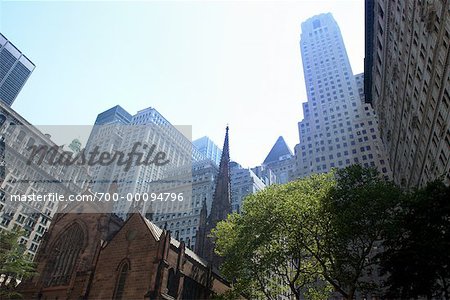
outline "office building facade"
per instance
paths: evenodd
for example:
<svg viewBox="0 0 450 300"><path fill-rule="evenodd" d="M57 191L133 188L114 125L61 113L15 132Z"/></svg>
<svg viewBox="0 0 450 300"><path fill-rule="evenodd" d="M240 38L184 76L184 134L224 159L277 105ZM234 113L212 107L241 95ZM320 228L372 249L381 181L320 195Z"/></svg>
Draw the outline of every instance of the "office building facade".
<svg viewBox="0 0 450 300"><path fill-rule="evenodd" d="M198 162L169 170L161 181L167 183L163 185L157 185L159 188L152 188L152 192L159 193L171 193L177 190L178 186L183 191L183 184L189 183L185 187L190 189L190 199L184 199L181 201L157 201L145 204L144 211L147 218L161 228L165 228L171 231L176 238L185 242L187 247L191 249L195 249L196 241L196 232L198 229L200 218L200 214L203 204L206 203L208 213L211 209L214 192L214 184L216 180L219 169L213 161L207 159ZM183 172L187 174L189 178L182 182L178 180Z"/></svg>
<svg viewBox="0 0 450 300"><path fill-rule="evenodd" d="M89 153L97 147L100 152L108 152L112 153L120 150L126 131L127 126L131 123L132 117L133 116L120 106L116 105L98 115L91 130L85 149L86 153ZM116 167L116 164L101 165L97 164L90 167L89 171L92 177L92 190L96 192L103 192L107 191L111 183L114 179L114 171Z"/></svg>
<svg viewBox="0 0 450 300"><path fill-rule="evenodd" d="M304 119L299 124L299 132L300 142L295 148L295 172L294 177L302 177L315 173L327 172L334 168L342 168L356 163L366 167L374 167L387 177L391 176L390 168L385 156L383 145L379 136L376 115L371 107L361 102L357 81L361 83L360 76L355 77L352 71L340 30L332 15L328 13L315 16L302 23L302 31L300 44L308 101L303 104Z"/></svg>
<svg viewBox="0 0 450 300"><path fill-rule="evenodd" d="M277 182L277 177L273 171L269 168L267 166L261 165L262 166L258 166L251 168L252 172L263 182L265 186L267 186L278 183Z"/></svg>
<svg viewBox="0 0 450 300"><path fill-rule="evenodd" d="M196 241L196 232L199 226L201 209L204 204L208 215L211 209L214 193L214 187L219 170L213 161L207 159L195 163L191 166L184 166L167 171L165 176L161 179L164 185L158 184L151 188L152 192L161 193L171 193L178 190L183 190L182 184L186 182L177 183L181 173L189 173L182 170L192 167L190 185L184 186L191 189L190 202L180 201L173 201L165 202L157 201L145 204L143 210L147 218L161 228L166 228L172 232L177 239L185 242L188 248L195 249ZM250 169L241 167L237 162L229 162L230 170L231 204L233 212L241 213L242 208L242 204L245 197L262 189L266 186L262 180Z"/></svg>
<svg viewBox="0 0 450 300"><path fill-rule="evenodd" d="M193 145L205 156L205 158L209 159L216 163L217 167L218 165L219 167L222 150L208 137L206 136L203 137L193 141Z"/></svg>
<svg viewBox="0 0 450 300"><path fill-rule="evenodd" d="M43 163L37 163L35 158L30 164L31 152L30 147L34 145L41 146L55 147L60 155L64 151L52 142L50 138L28 122L6 104L0 101L0 148L3 160L0 182L0 230L23 230L23 235L19 239L19 243L25 246L27 256L34 258L42 238L57 211L70 202L46 201L17 201L17 197L47 195L51 193L66 196L80 194L88 185L89 178L86 166L72 165L68 166Z"/></svg>
<svg viewBox="0 0 450 300"><path fill-rule="evenodd" d="M24 54L0 33L0 101L9 106L11 106L27 80L33 71L35 66Z"/></svg>
<svg viewBox="0 0 450 300"><path fill-rule="evenodd" d="M233 212L241 213L242 209L243 201L247 196L257 192L265 188L266 186L262 180L249 168L244 168L237 163L232 161L230 164L230 170L231 192L231 203Z"/></svg>
<svg viewBox="0 0 450 300"><path fill-rule="evenodd" d="M446 184L450 184L450 37L450 14L448 1L415 0L407 1L366 0L365 16L366 20L365 81L365 101L371 104L378 115L381 137L386 148L393 175L394 182L406 188L420 186L437 178L443 178Z"/></svg>
<svg viewBox="0 0 450 300"><path fill-rule="evenodd" d="M128 170L126 166L117 166L114 172L114 178L118 180L118 193L122 195L149 193L149 183L160 179L165 176L165 172L172 168L187 166L186 170L189 174L183 173L180 174L180 180L185 180L185 178L190 176L189 171L193 163L204 158L202 154L194 147L190 139L186 137L190 132L191 128L187 126L181 127L176 127L167 120L155 109L151 107L140 111L134 115L131 122L131 126L127 126L123 141L121 147L125 152L131 150L137 142L150 147L155 146L156 152L164 153L167 164L161 165L154 164L142 165L136 164ZM115 213L124 218L130 207L130 201L118 201L114 209ZM191 199L185 199L187 202Z"/></svg>
<svg viewBox="0 0 450 300"><path fill-rule="evenodd" d="M97 147L101 151L112 153L121 152L127 155L135 148L139 151L154 158L158 152L164 153L164 159L169 162L161 166L153 163L141 164L136 163L136 158L131 166L115 164L102 165L98 164L90 169L93 180L92 190L96 192L106 192L113 181L117 181L117 191L121 199L114 204L113 212L125 219L130 209L134 209L130 204L137 205L134 201L130 201L133 195L149 193L149 184L163 178L169 170L185 166L190 174L193 163L204 159L203 154L193 146L189 138L190 130L189 126L180 126L176 127L163 117L156 109L149 107L138 112L132 116L119 106L116 106L98 115L86 148L88 152ZM180 173L181 177L186 178L186 173ZM135 209L142 210L142 204ZM155 151L149 155L153 146Z"/></svg>

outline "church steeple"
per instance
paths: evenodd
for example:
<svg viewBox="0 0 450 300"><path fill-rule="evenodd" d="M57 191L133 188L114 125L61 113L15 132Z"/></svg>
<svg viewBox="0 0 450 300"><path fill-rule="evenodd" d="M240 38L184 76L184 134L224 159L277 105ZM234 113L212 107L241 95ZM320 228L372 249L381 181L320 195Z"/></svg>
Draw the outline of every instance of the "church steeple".
<svg viewBox="0 0 450 300"><path fill-rule="evenodd" d="M196 233L196 238L197 242L196 247L195 249L198 254L203 254L204 252L205 240L206 236L207 224L207 210L206 197L203 201L202 208L200 212L199 225L199 227Z"/></svg>
<svg viewBox="0 0 450 300"><path fill-rule="evenodd" d="M219 167L219 171L216 182L215 190L212 203L211 210L209 218L209 222L214 222L214 228L218 221L226 219L227 215L232 212L231 201L231 190L230 173L229 164L230 160L229 151L229 141L228 134L229 128L227 126L220 164Z"/></svg>
<svg viewBox="0 0 450 300"><path fill-rule="evenodd" d="M207 210L206 197L203 201L202 206L202 208L200 212L200 217L199 224L200 226L204 226L206 224L207 220Z"/></svg>
<svg viewBox="0 0 450 300"><path fill-rule="evenodd" d="M213 266L217 267L221 264L222 259L214 253L214 241L209 236L212 229L216 227L217 223L227 218L228 214L231 214L232 210L231 201L231 188L229 162L230 162L229 149L229 137L228 135L229 129L227 125L226 131L219 168L219 172L216 181L214 194L210 213L205 222L200 222L196 240L196 252L205 259L212 263ZM204 202L200 219L204 219L206 215L206 202Z"/></svg>

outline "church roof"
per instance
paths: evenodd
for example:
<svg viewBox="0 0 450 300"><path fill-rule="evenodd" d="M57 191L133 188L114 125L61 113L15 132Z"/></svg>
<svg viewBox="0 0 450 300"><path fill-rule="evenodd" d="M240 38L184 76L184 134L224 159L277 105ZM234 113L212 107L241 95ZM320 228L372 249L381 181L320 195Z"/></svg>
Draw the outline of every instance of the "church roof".
<svg viewBox="0 0 450 300"><path fill-rule="evenodd" d="M286 155L293 155L292 152L287 145L283 137L279 136L277 140L267 156L264 161L263 164L267 164L273 162L279 161L279 158Z"/></svg>
<svg viewBox="0 0 450 300"><path fill-rule="evenodd" d="M163 230L160 228L155 224L149 220L145 218L139 214L136 215L138 215L142 218L150 231L157 241L159 241L162 234ZM185 254L187 255L199 263L206 267L207 266L207 262L202 258L195 253L190 249L186 247L185 250ZM170 243L177 248L180 246L180 241L176 240L175 238L171 237L171 239Z"/></svg>

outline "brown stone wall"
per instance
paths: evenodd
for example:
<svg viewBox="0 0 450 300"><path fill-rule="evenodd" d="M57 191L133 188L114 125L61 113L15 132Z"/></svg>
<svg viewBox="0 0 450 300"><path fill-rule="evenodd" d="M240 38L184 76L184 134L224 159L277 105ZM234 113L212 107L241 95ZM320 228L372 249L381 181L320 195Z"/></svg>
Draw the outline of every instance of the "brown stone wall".
<svg viewBox="0 0 450 300"><path fill-rule="evenodd" d="M183 293L190 295L195 294L197 298L206 299L213 294L207 290L211 287L214 293L221 294L230 287L207 267L186 254L184 243L171 242L170 232L156 233L139 214L132 216L114 236L106 243L105 236L111 236L111 227L105 226L105 219L103 214L66 214L58 217L52 225L39 253L38 258L38 275L30 281L23 284L22 291L25 299L98 299L113 299L117 286L121 266L124 261L128 262L130 266L126 277L122 299L169 299L168 281L169 269L173 267L175 276L175 298L182 299ZM56 240L74 221L81 225L85 234L85 239L83 249L75 263L74 270L70 281L67 286L44 287L47 266L51 259L50 254ZM185 279L190 277L189 282L190 290L183 291Z"/></svg>
<svg viewBox="0 0 450 300"><path fill-rule="evenodd" d="M124 260L128 260L130 264L130 269L127 275L125 283L125 290L123 295L123 299L143 299L145 294L149 291L151 279L156 270L154 265L158 244L149 230L146 230L145 225L139 218L131 218L110 242L106 246L100 254L90 292L89 298L96 299L100 298L105 299L109 299L113 298L119 274L119 266Z"/></svg>
<svg viewBox="0 0 450 300"><path fill-rule="evenodd" d="M101 247L101 240L111 233L112 229L117 230L118 226L112 223L105 227L101 222L104 218L104 214L68 213L66 214L56 215L52 223L41 244L36 257L37 269L37 276L22 284L22 291L25 299L29 299L36 298L40 295L44 299L55 299L56 296L59 299L78 299L86 294L89 284L89 280L94 269L98 254ZM48 275L47 271L49 263L52 259L51 254L55 243L60 236L75 222L79 224L82 228L84 233L84 241L83 249L75 262L73 273L68 285L53 287L45 287L44 284Z"/></svg>

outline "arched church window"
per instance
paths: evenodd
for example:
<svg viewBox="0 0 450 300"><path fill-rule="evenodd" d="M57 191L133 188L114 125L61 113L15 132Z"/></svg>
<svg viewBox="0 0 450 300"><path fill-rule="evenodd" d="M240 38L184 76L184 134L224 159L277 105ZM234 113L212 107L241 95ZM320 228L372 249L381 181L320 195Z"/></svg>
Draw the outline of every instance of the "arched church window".
<svg viewBox="0 0 450 300"><path fill-rule="evenodd" d="M124 261L119 268L119 275L117 281L113 299L117 300L121 300L123 298L123 294L125 289L125 285L128 271L129 269L129 265L128 261Z"/></svg>
<svg viewBox="0 0 450 300"><path fill-rule="evenodd" d="M84 243L84 233L81 227L78 223L73 223L66 231L62 232L52 247L50 254L50 260L47 266L47 275L45 278L45 286L57 286L69 284L70 279L73 272Z"/></svg>

